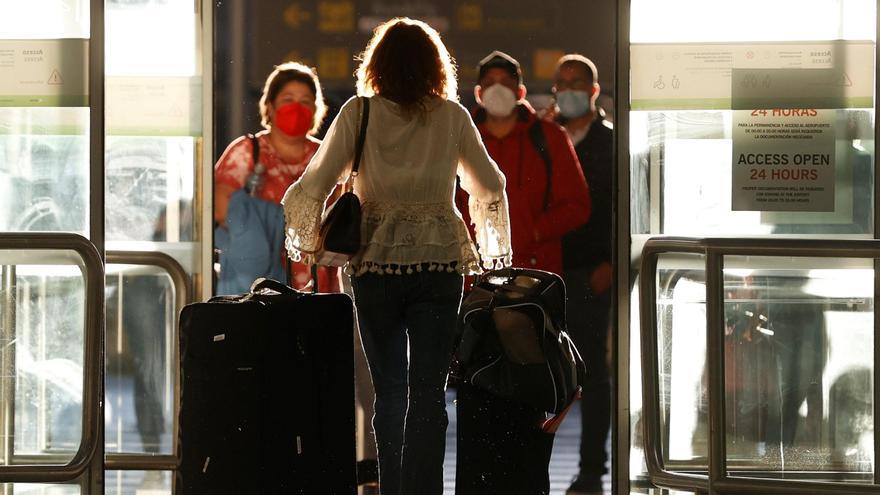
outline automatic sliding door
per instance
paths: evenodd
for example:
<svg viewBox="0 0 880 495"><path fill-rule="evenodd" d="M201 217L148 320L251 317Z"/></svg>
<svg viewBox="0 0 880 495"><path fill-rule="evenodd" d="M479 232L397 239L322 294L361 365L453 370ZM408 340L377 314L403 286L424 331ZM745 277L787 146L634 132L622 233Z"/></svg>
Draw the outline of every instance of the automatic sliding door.
<svg viewBox="0 0 880 495"><path fill-rule="evenodd" d="M106 112L105 193L108 260L107 297L107 421L106 425L107 493L171 493L172 470L176 464L177 322L182 286L173 280L175 275L187 279L183 285L199 287L202 279L201 207L203 143L203 5L211 5L201 1L140 1L107 0ZM167 267L152 266L147 258L159 256L181 273L169 274ZM114 256L118 250L138 256L141 264L134 265L126 255ZM183 301L190 303L188 292Z"/></svg>
<svg viewBox="0 0 880 495"><path fill-rule="evenodd" d="M746 1L632 0L623 12L628 14L628 119L623 119L628 151L629 207L629 246L619 259L638 259L647 238L660 236L846 239L875 239L874 194L876 3L870 0ZM657 270L657 352L661 461L672 472L706 475L710 468L706 320L707 305L720 303L726 315L720 341L726 360L726 451L729 474L873 483L873 262L863 259L725 257L723 301L705 299L706 273L699 254L662 255ZM644 459L642 380L639 324L644 317L635 306L622 321L629 322L628 348L619 355L628 362L630 453L627 478L634 492L650 486ZM621 298L639 299L637 285L621 288Z"/></svg>
<svg viewBox="0 0 880 495"><path fill-rule="evenodd" d="M100 429L102 416L103 306L103 265L100 252L103 247L101 197L89 194L100 175L94 174L102 159L93 152L94 143L101 141L102 97L101 72L93 72L103 47L100 28L93 23L104 11L95 0L43 0L36 2L7 2L0 17L0 326L2 379L0 383L0 480L2 493L38 493L46 490L71 493L102 491ZM43 483L63 483L50 489Z"/></svg>

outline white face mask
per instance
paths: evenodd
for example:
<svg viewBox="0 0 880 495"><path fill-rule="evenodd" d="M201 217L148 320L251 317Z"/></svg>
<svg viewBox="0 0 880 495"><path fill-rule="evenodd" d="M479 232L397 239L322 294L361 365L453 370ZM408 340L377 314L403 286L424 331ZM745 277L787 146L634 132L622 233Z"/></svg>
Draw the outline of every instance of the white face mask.
<svg viewBox="0 0 880 495"><path fill-rule="evenodd" d="M511 114L517 103L517 98L513 91L500 83L496 83L482 91L481 98L481 104L492 117L506 117Z"/></svg>

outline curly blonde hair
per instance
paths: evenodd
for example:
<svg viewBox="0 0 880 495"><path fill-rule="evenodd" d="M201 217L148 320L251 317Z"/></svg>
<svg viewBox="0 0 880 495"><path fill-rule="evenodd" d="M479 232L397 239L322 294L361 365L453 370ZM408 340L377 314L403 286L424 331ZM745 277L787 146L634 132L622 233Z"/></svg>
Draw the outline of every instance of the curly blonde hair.
<svg viewBox="0 0 880 495"><path fill-rule="evenodd" d="M359 58L361 62L356 72L358 96L379 95L401 105L407 113L426 113L429 97L438 97L454 101L458 100L455 63L437 31L424 22L404 17L399 17L388 20L376 28L365 50Z"/></svg>

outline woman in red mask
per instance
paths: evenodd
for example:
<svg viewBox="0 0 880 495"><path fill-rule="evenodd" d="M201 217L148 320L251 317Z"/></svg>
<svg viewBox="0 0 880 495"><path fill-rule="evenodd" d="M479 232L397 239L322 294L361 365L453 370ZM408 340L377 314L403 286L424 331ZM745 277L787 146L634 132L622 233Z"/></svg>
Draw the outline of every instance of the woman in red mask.
<svg viewBox="0 0 880 495"><path fill-rule="evenodd" d="M222 227L226 226L230 198L239 190L268 202L279 204L286 190L303 172L321 142L314 137L326 113L326 107L317 75L313 69L297 62L287 62L276 67L267 78L259 105L264 130L256 134L258 160L254 161L255 149L252 139L248 136L239 137L229 145L215 166L214 174L215 190L214 214L215 222ZM320 267L318 279L320 292L335 292L339 290L337 269ZM304 289L311 280L309 267L296 263L293 267L293 287Z"/></svg>

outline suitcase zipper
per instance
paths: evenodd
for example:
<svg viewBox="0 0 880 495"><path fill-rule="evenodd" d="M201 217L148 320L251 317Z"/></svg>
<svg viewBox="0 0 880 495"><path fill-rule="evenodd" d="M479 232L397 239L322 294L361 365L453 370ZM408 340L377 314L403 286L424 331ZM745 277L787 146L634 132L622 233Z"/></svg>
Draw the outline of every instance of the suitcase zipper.
<svg viewBox="0 0 880 495"><path fill-rule="evenodd" d="M502 356L500 355L496 359L483 367L479 369L471 375L471 382L473 382L477 376L479 374L495 364L501 360Z"/></svg>

